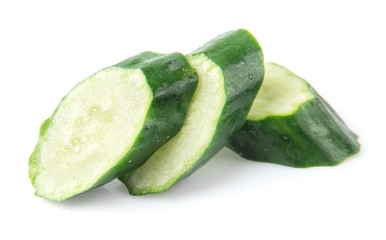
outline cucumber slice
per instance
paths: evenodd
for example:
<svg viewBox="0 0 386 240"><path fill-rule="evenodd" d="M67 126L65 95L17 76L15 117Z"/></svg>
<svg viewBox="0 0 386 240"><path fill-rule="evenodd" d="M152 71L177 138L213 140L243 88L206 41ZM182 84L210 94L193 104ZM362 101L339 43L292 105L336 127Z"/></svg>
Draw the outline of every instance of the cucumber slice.
<svg viewBox="0 0 386 240"><path fill-rule="evenodd" d="M359 152L361 146L357 141L358 136L352 132L338 115L320 95L304 80L283 67L273 63L265 63L266 72L263 84L248 115L247 120L241 131L229 142L228 147L244 158L257 161L274 163L294 167L333 166L338 164L350 156Z"/></svg>
<svg viewBox="0 0 386 240"><path fill-rule="evenodd" d="M44 122L41 128L38 142L29 160L29 175L38 196L58 201L66 199L112 180L118 176L138 167L160 147L177 133L182 126L191 100L198 82L198 74L191 68L184 55L177 53L167 55L149 52L145 52L115 65L104 69L94 74L77 85L65 96L51 117Z"/></svg>
<svg viewBox="0 0 386 240"><path fill-rule="evenodd" d="M256 40L247 30L241 30L231 31L217 37L190 55L188 59L192 66L197 70L199 77L199 83L190 106L184 126L176 136L161 148L140 168L119 178L126 185L131 195L139 195L164 192L183 178L188 176L214 156L242 126L263 79L264 71L262 50Z"/></svg>

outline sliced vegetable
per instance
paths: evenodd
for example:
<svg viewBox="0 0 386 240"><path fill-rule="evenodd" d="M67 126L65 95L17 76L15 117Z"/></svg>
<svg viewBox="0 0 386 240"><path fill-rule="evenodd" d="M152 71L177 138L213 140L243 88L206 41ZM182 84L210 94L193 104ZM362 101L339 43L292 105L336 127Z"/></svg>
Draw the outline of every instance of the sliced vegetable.
<svg viewBox="0 0 386 240"><path fill-rule="evenodd" d="M333 166L338 164L350 156L359 152L360 145L357 141L357 135L351 131L339 116L307 82L283 67L273 63L265 63L265 76L263 84L248 115L247 120L242 129L229 143L227 146L244 158L257 161L275 163L295 167Z"/></svg>
<svg viewBox="0 0 386 240"><path fill-rule="evenodd" d="M54 200L63 200L110 181L122 174L138 167L160 147L177 133L182 126L191 100L198 82L198 75L190 66L184 55L177 53L167 55L149 52L145 52L115 65L104 69L94 74L77 85L65 96L51 117L42 124L38 142L29 160L29 175L38 196Z"/></svg>
<svg viewBox="0 0 386 240"><path fill-rule="evenodd" d="M231 136L235 134L243 125L249 110L260 86L264 75L263 56L261 49L255 38L248 31L242 30L231 31L219 36L191 54L188 58L190 63L197 71L199 75L199 83L188 112L187 118L182 129L173 139L163 146L140 168L119 178L127 187L130 193L134 195L141 195L151 193L159 193L165 191L181 179L188 176L205 163L225 145Z"/></svg>

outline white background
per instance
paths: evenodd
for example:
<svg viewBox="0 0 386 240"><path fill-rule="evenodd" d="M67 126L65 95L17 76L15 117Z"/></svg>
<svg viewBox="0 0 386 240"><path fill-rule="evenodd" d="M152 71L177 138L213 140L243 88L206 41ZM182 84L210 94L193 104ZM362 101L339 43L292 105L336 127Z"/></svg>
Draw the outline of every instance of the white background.
<svg viewBox="0 0 386 240"><path fill-rule="evenodd" d="M268 239L386 239L386 188L385 125L386 13L381 1L232 1L104 1L0 1L0 110L1 170L0 239ZM188 53L222 32L242 27L249 30L257 37L265 53L265 60L279 63L308 80L337 111L355 133L360 135L361 153L336 167L323 167L307 169L298 169L243 160L228 150L224 150L192 176L176 185L166 193L140 197L129 196L123 186L117 181L60 203L44 200L34 196L34 190L28 178L28 158L37 140L39 125L51 114L62 97L77 83L98 70L145 50L164 52L178 51Z"/></svg>

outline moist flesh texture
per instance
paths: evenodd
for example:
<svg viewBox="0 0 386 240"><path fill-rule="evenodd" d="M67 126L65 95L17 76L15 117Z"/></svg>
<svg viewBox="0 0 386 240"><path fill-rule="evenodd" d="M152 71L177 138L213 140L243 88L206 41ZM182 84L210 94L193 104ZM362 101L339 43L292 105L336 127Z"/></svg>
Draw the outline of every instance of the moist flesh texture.
<svg viewBox="0 0 386 240"><path fill-rule="evenodd" d="M152 100L152 93L141 70L137 69L125 69L114 67L110 67L98 72L76 86L63 100L49 121L50 126L42 136L32 158L39 158L38 166L34 166L34 160L30 161L30 175L33 180L36 190L36 194L59 200L84 191L92 187L95 182L109 169L117 163L131 147L142 128L148 109Z"/></svg>
<svg viewBox="0 0 386 240"><path fill-rule="evenodd" d="M280 116L289 115L296 111L302 104L315 97L306 82L285 69L273 63L265 63L265 76L261 87L258 94L255 99L247 117L248 120L260 120L270 116Z"/></svg>

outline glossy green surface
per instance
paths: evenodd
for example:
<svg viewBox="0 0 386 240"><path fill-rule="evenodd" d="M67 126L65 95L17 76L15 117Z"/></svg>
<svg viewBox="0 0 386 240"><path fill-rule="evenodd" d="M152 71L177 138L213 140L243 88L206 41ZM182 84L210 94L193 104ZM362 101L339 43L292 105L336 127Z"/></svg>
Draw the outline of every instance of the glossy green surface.
<svg viewBox="0 0 386 240"><path fill-rule="evenodd" d="M148 189L137 190L123 175L120 179L129 190L130 194L135 195L139 195L164 192L180 180L188 176L204 164L226 145L231 136L238 132L243 125L245 121L250 108L263 80L264 73L263 54L260 46L252 34L245 30L241 29L225 33L212 40L200 48L194 51L190 55L203 54L220 67L223 73L226 96L226 101L219 120L217 124L215 133L209 145L201 156L197 156L194 166L185 172L181 172L178 179L176 179L172 185L166 185L163 189L155 191Z"/></svg>
<svg viewBox="0 0 386 240"><path fill-rule="evenodd" d="M178 132L182 126L191 100L198 82L198 76L195 70L191 68L184 55L179 53L163 54L148 52L147 51L119 63L113 66L129 69L141 69L146 78L148 84L152 91L153 99L146 115L145 121L142 128L130 150L115 166L111 168L90 188L83 191L85 191L109 182L122 174L135 169L141 165L160 147ZM50 126L51 119L55 116L55 111L52 116L43 123L40 129L40 133L39 140L29 160L30 169L29 174L32 185L38 172L40 157L40 144L45 138L45 132ZM40 197L49 198L46 195Z"/></svg>
<svg viewBox="0 0 386 240"><path fill-rule="evenodd" d="M225 146L231 137L235 135L241 128L245 122L248 113L262 83L264 76L264 59L262 50L259 44L253 35L248 31L244 29L237 29L239 30L230 31L220 35L203 46L193 52L192 55L203 53L221 68L223 72L226 95L226 102L219 121L218 122L215 134L211 142L204 155L197 159L195 167L186 172L182 177L187 177L204 164Z"/></svg>
<svg viewBox="0 0 386 240"><path fill-rule="evenodd" d="M360 149L360 145L357 141L357 135L351 131L334 110L310 87L315 97L301 105L295 112L290 115L284 116L272 116L259 120L247 120L240 132L229 142L228 147L237 153L242 157L250 160L273 163L300 168L318 166L333 166L338 164L350 156L358 153Z"/></svg>

